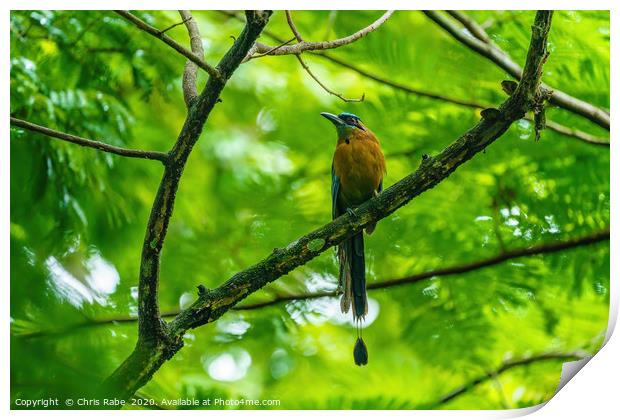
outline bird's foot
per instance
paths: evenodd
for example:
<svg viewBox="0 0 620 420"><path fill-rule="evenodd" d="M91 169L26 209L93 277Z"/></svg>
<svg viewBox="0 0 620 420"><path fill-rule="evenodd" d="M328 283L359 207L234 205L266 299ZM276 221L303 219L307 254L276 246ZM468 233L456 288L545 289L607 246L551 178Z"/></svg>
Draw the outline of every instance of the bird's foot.
<svg viewBox="0 0 620 420"><path fill-rule="evenodd" d="M346 211L348 215L353 217L357 217L357 215L354 210L355 209L353 209L349 207L346 210Z"/></svg>

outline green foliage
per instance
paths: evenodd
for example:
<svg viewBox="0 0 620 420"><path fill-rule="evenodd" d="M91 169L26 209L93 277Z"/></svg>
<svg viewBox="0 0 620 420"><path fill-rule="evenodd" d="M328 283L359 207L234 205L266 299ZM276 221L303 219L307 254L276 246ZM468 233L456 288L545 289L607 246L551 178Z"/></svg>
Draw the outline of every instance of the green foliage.
<svg viewBox="0 0 620 420"><path fill-rule="evenodd" d="M227 312L218 322L187 333L185 347L140 391L151 398L239 398L280 399L280 408L411 409L431 404L454 389L513 358L550 351L597 350L606 329L609 299L609 244L603 243L562 252L523 258L464 274L370 292L371 313L364 332L370 360L364 369L352 364L355 328L333 298L296 301L255 310ZM416 169L423 154L437 153L478 120L475 110L394 90L320 58L306 54L307 63L326 85L348 97L367 96L363 103L344 103L320 89L292 56L264 57L241 65L225 89L184 172L162 257L160 303L163 312L185 307L196 298L196 284L213 287L330 219L329 173L335 136L331 127L318 112L355 112L379 136L388 161L387 187ZM133 349L138 325L124 322L93 324L91 320L122 319L137 313L137 279L145 225L163 168L156 162L117 157L11 127L11 398L78 395L110 374ZM489 148L436 187L382 221L366 242L369 283L486 258L501 251L578 237L610 226L610 151L546 130L535 143L532 123L519 122ZM185 58L110 12L50 11L16 11L11 13L11 115L59 130L131 148L167 151L176 139L186 113L180 86ZM396 82L453 97L498 105L504 97L499 83L508 76L492 64L454 41L419 12L397 12L383 27L359 41L330 54ZM545 82L601 107L609 108L609 12L556 12L551 32L551 55L543 73ZM561 361L547 361L511 369L442 406L449 409L523 407L550 399L558 383ZM288 294L335 289L337 270L335 253L327 252L248 298L250 303ZM529 40L532 12L478 12L471 14L516 61L522 64ZM293 12L297 25L307 40L323 40L348 35L376 19L381 12ZM208 61L215 65L243 24L219 12L196 12ZM609 133L563 109L549 109L549 119L602 137ZM162 30L181 20L174 12L138 13L141 18ZM275 12L267 29L288 40L291 36L283 12ZM166 32L182 44L189 45L183 25Z"/></svg>

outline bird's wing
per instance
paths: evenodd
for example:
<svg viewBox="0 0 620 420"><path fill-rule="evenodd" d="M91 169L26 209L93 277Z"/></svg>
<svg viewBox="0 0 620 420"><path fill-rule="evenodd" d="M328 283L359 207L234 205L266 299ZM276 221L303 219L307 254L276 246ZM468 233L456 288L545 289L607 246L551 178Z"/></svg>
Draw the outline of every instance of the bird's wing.
<svg viewBox="0 0 620 420"><path fill-rule="evenodd" d="M338 208L338 203L337 205L339 191L340 187L340 179L335 173L333 163L332 166L332 179L331 186L332 208L332 219L336 219L340 214Z"/></svg>

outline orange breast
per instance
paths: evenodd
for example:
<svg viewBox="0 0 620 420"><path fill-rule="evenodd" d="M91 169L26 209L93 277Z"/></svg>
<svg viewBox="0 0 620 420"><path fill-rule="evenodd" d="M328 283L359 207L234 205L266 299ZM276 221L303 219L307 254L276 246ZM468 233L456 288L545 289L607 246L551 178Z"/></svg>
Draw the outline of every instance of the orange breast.
<svg viewBox="0 0 620 420"><path fill-rule="evenodd" d="M340 197L346 206L356 206L373 197L374 193L378 188L385 172L385 161L378 142L370 132L364 132L359 135L350 137L348 143L344 141L339 142L334 155L334 171L340 179Z"/></svg>

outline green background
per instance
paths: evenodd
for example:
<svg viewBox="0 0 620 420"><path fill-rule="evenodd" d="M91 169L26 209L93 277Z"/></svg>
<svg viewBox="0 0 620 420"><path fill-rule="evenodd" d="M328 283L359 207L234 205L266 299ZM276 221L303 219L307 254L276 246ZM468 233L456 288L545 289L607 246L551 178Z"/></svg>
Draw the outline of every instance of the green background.
<svg viewBox="0 0 620 420"><path fill-rule="evenodd" d="M137 395L155 398L241 398L280 399L280 408L428 408L452 390L509 360L549 352L597 351L607 327L609 296L609 243L605 242L559 253L522 258L462 275L432 278L412 285L370 291L370 316L363 334L371 355L368 366L359 369L351 360L355 331L348 316L340 315L337 299L301 300L254 310L229 312L215 323L187 333L184 347ZM384 185L388 187L417 168L423 154L436 154L480 119L477 110L401 92L307 53L304 59L327 86L348 97L366 96L363 103L345 103L323 91L291 56L263 57L243 64L228 83L185 169L163 253L159 301L163 311L175 311L194 300L198 283L213 287L283 246L330 220L330 164L336 138L334 129L318 112L354 112L377 134L386 155L388 170ZM78 396L108 376L132 350L137 336L136 322L95 322L134 316L137 311L137 282L144 229L163 167L157 162L113 156L11 127L11 399ZM368 282L375 282L478 260L511 249L580 237L609 226L610 151L548 130L535 143L532 124L522 121L442 183L380 222L375 233L366 239ZM161 42L140 31L112 12L21 11L11 12L11 115L59 130L131 148L167 151L176 139L186 113L180 86L185 59ZM505 98L499 83L509 75L448 36L420 12L396 12L378 31L331 54L392 81L457 98L498 105ZM556 12L550 35L550 56L542 75L546 83L601 107L609 108L609 12ZM513 368L473 388L439 408L486 409L525 407L549 400L558 384L562 361L550 360ZM251 296L246 302L261 302L281 295L334 289L337 275L336 253L329 251ZM294 11L297 26L307 40L343 37L373 22L382 12L360 11ZM528 47L533 12L470 12L520 65ZM219 11L196 11L208 63L217 63L244 24ZM604 138L609 133L574 114L551 108L547 118ZM181 21L177 12L137 13L140 18L161 29ZM282 11L274 13L266 29L285 39L292 38ZM166 32L185 46L189 43L184 26ZM278 44L263 33L262 42Z"/></svg>

